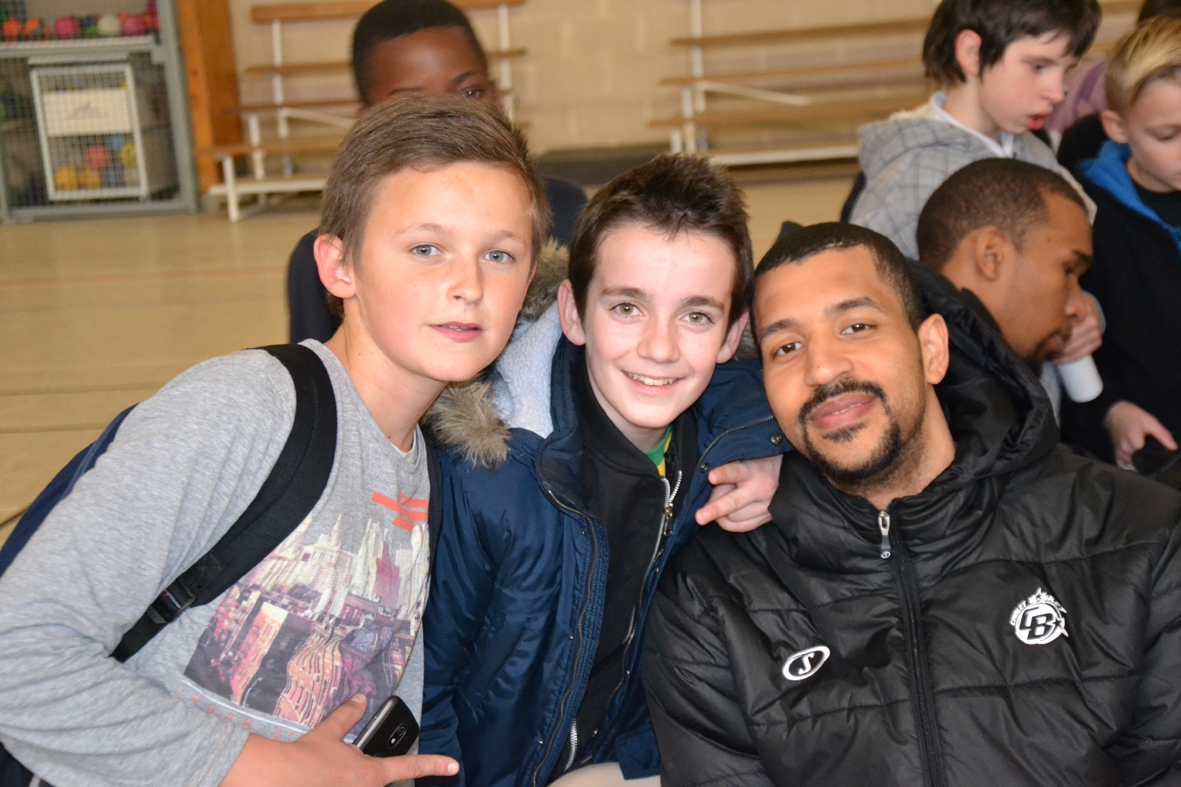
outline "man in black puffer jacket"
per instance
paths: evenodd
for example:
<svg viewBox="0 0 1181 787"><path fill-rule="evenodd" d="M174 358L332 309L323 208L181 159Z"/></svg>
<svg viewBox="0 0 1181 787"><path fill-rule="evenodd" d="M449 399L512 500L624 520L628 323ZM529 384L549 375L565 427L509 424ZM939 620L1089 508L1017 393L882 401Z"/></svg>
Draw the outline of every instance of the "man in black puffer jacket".
<svg viewBox="0 0 1181 787"><path fill-rule="evenodd" d="M903 258L884 237L846 225L817 225L780 240L759 267L754 314L769 400L780 426L799 451L785 457L771 525L742 536L710 530L683 551L662 580L649 625L644 674L667 785L926 786L1181 785L1181 528L1181 495L1124 471L1078 458L1061 449L1046 394L999 337L953 296L926 292L927 318Z"/></svg>

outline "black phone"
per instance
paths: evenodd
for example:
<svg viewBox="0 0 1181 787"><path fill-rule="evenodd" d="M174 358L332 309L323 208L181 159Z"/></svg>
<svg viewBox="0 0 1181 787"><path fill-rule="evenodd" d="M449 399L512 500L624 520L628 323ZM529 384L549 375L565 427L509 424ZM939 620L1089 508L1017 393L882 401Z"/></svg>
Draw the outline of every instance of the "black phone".
<svg viewBox="0 0 1181 787"><path fill-rule="evenodd" d="M376 757L388 757L406 755L419 737L420 728L412 712L398 696L391 696L384 702L357 737L354 743L364 754Z"/></svg>

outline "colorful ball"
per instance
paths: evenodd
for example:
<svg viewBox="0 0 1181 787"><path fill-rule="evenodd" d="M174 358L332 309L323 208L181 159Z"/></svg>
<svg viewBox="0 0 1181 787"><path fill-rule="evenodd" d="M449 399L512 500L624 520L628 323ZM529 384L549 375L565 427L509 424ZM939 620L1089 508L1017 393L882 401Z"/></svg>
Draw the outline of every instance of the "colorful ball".
<svg viewBox="0 0 1181 787"><path fill-rule="evenodd" d="M152 32L158 32L158 17L156 13L150 11L144 13L142 17L146 30Z"/></svg>
<svg viewBox="0 0 1181 787"><path fill-rule="evenodd" d="M87 166L97 170L102 170L112 165L113 161L113 157L107 146L99 144L89 146L85 151L84 158Z"/></svg>
<svg viewBox="0 0 1181 787"><path fill-rule="evenodd" d="M136 147L134 141L127 141L119 148L119 160L123 167L130 169L135 168L138 164L138 159Z"/></svg>
<svg viewBox="0 0 1181 787"><path fill-rule="evenodd" d="M77 169L71 166L66 165L58 168L54 174L54 182L55 186L58 190L65 191L76 190L79 186L79 173Z"/></svg>
<svg viewBox="0 0 1181 787"><path fill-rule="evenodd" d="M42 26L39 18L34 17L27 20L22 30L22 36L27 40L34 40L40 38Z"/></svg>
<svg viewBox="0 0 1181 787"><path fill-rule="evenodd" d="M94 190L102 188L102 178L99 171L90 167L86 167L79 173L79 186L81 189Z"/></svg>
<svg viewBox="0 0 1181 787"><path fill-rule="evenodd" d="M20 35L22 28L22 24L20 20L14 17L9 17L0 28L0 32L5 40L11 42L16 41Z"/></svg>
<svg viewBox="0 0 1181 787"><path fill-rule="evenodd" d="M81 33L81 27L78 18L69 15L60 17L55 21L54 30L56 37L62 39L74 39L79 37Z"/></svg>
<svg viewBox="0 0 1181 787"><path fill-rule="evenodd" d="M134 14L124 14L121 18L121 23L122 35L127 36L137 36L144 35L147 29L142 17Z"/></svg>
<svg viewBox="0 0 1181 787"><path fill-rule="evenodd" d="M113 13L108 13L100 16L97 22L96 28L99 36L104 37L114 37L120 35L122 27L119 19L117 15Z"/></svg>

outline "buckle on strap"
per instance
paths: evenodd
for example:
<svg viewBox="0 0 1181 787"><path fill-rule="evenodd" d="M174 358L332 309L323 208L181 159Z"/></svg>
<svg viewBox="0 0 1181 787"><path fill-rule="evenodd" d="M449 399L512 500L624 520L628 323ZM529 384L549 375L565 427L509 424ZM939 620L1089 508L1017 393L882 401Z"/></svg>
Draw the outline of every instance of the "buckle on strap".
<svg viewBox="0 0 1181 787"><path fill-rule="evenodd" d="M182 581L178 579L161 593L147 609L147 616L158 625L165 625L176 619L180 614L194 603L196 597L194 592Z"/></svg>

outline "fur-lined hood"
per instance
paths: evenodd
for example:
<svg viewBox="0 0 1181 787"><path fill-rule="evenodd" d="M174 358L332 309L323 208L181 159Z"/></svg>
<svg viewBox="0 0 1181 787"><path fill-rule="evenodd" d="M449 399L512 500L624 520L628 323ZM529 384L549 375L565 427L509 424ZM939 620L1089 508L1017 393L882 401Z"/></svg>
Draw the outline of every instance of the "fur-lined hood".
<svg viewBox="0 0 1181 787"><path fill-rule="evenodd" d="M526 296L513 337L506 349L493 365L473 381L449 384L424 419L424 425L431 430L441 448L457 449L464 461L490 467L500 466L508 457L509 426L514 424L506 421L505 413L511 406L504 375L497 375L497 367L506 361L520 360L528 335L542 333L541 325L552 328L542 317L549 311L553 312L550 319L556 322L556 299L559 286L566 277L568 264L568 250L550 240L539 255L536 273ZM542 392L548 409L548 383ZM552 358L553 345L547 351Z"/></svg>

